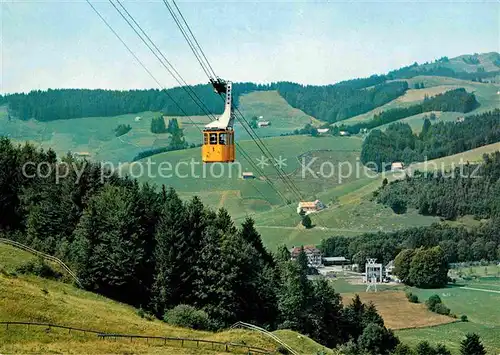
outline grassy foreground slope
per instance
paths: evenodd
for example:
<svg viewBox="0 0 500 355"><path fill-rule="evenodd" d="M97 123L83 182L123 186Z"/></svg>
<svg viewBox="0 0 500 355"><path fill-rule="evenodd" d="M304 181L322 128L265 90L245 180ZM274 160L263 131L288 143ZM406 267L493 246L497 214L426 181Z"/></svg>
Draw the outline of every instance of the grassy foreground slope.
<svg viewBox="0 0 500 355"><path fill-rule="evenodd" d="M158 320L147 320L137 315L137 310L130 306L113 301L99 295L76 288L68 284L44 279L32 276L11 275L17 266L32 258L31 254L0 243L0 321L18 321L50 323L114 333L193 338L225 342L242 343L275 351L277 346L275 342L255 332L243 330L233 330L216 333L173 327ZM13 325L7 330L4 326L0 327L0 353L47 353L51 352L66 353L163 353L190 354L224 354L223 348L213 352L209 346L197 348L195 343L181 347L179 342L168 342L164 347L162 341L157 342L141 340L126 340L110 341L98 340L95 335L84 335L74 332L70 335L67 331L54 329L47 331L43 328L39 328ZM299 338L306 340L299 350L310 355L323 347L310 339L291 331L282 331L285 336L283 340Z"/></svg>

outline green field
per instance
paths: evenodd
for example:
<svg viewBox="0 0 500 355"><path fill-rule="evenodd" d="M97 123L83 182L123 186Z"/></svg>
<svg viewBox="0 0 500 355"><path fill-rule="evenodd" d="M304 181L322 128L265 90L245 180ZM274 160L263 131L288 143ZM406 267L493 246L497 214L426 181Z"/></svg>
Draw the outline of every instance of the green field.
<svg viewBox="0 0 500 355"><path fill-rule="evenodd" d="M266 177L284 194L296 200L297 196L287 189L284 183L279 180L275 169L269 162L262 169L265 176L261 176L255 171L256 178L252 180L242 180L241 172L254 170L237 148L237 162L233 164L218 164L200 165L200 148L185 150L160 154L141 161L124 169L122 173L131 172L139 172L140 166L152 165L155 173L148 176L143 176L140 180L154 183L158 185L165 184L173 187L181 194L191 193L199 193L203 197L210 196L204 200L212 206L220 207L232 205L234 207L240 204L230 200L239 199L246 200L248 205L254 204L259 208L253 209L243 208L239 210L230 210L234 216L263 210L262 204L266 204L270 207L283 204L282 200L264 179ZM304 180L298 172L302 163L297 157L308 150L331 149L338 154L344 152L352 157L360 151L362 141L358 138L330 137L317 138L302 136L289 136L276 138L264 138L263 141L269 150L276 159L284 159L284 164L282 168L286 174L290 174L296 183L301 184L301 190L304 197L310 197L321 190L326 182L315 185L307 185L303 190ZM240 145L254 164L257 164L262 157L262 153L252 141L242 141ZM169 174L160 174L158 168L163 162L164 166L168 164L172 166L172 177L165 177ZM175 167L179 167L177 173L175 175Z"/></svg>
<svg viewBox="0 0 500 355"><path fill-rule="evenodd" d="M418 163L411 164L408 168L408 170L413 171L417 170L422 171L433 170L438 169L443 170L447 170L453 167L460 167L458 166L468 163L466 162L472 163L483 162L483 154L490 154L497 151L500 151L500 142L498 142L460 153L453 155Z"/></svg>
<svg viewBox="0 0 500 355"><path fill-rule="evenodd" d="M430 113L431 112L424 113L404 118L397 122L407 123L411 128L413 132L418 134L422 131L422 127L424 122L424 117L429 117ZM440 122L452 122L456 121L458 117L463 117L464 115L463 113L455 112L447 112L435 111L434 113L436 116L436 120L430 122L433 124ZM390 123L378 127L378 129L385 131L392 123Z"/></svg>
<svg viewBox="0 0 500 355"><path fill-rule="evenodd" d="M402 341L415 344L424 339L430 342L435 343L441 342L457 353L460 342L466 333L471 332L475 332L479 334L488 350L488 354L497 354L500 350L500 339L497 334L500 334L500 309L498 305L500 301L500 278L486 280L466 283L466 287L483 289L483 291L466 289L459 287L451 287L434 290L411 289L413 293L417 294L420 300L424 301L433 294L438 294L446 306L459 317L463 314L467 315L469 322L448 324L430 328L403 330L396 332ZM488 293L487 289L493 291Z"/></svg>

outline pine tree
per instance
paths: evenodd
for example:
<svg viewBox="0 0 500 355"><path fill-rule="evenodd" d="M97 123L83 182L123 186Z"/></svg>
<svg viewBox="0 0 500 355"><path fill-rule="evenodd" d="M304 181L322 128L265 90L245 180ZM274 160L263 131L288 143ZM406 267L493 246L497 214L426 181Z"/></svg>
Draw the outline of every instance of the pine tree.
<svg viewBox="0 0 500 355"><path fill-rule="evenodd" d="M262 240L260 235L255 228L253 218L247 217L242 224L240 231L242 238L252 246L253 246L260 256L267 264L272 265L273 263L272 255L268 252L264 245L263 246Z"/></svg>
<svg viewBox="0 0 500 355"><path fill-rule="evenodd" d="M75 231L75 248L77 252L76 262L79 273L79 277L87 288L112 298L135 305L142 301L139 296L142 292L143 286L139 276L139 270L144 262L143 233L142 228L138 222L137 205L132 193L125 188L107 185L98 194L92 197Z"/></svg>
<svg viewBox="0 0 500 355"><path fill-rule="evenodd" d="M300 332L304 332L311 327L308 321L308 314L312 291L310 282L307 277L301 269L298 263L290 261L283 265L282 278L282 283L278 295L278 308L280 312L280 328L296 330Z"/></svg>
<svg viewBox="0 0 500 355"><path fill-rule="evenodd" d="M279 246L275 255L275 259L276 263L285 263L291 260L291 256L290 252L286 246L286 245L283 244Z"/></svg>
<svg viewBox="0 0 500 355"><path fill-rule="evenodd" d="M465 339L461 342L460 353L463 355L485 355L486 351L480 339L479 335L478 335L474 333L471 333L467 334Z"/></svg>
<svg viewBox="0 0 500 355"><path fill-rule="evenodd" d="M305 215L302 219L302 225L307 229L311 228L312 227L312 223L311 219L309 215Z"/></svg>
<svg viewBox="0 0 500 355"><path fill-rule="evenodd" d="M18 192L21 186L21 178L19 168L19 158L17 152L9 139L0 137L0 230L7 230L17 227L20 220L18 212L19 202Z"/></svg>
<svg viewBox="0 0 500 355"><path fill-rule="evenodd" d="M326 279L320 279L313 282L313 298L309 316L309 321L312 327L312 332L310 334L315 340L328 347L333 348L342 342L342 333L341 329L343 325L342 314L343 309L341 296L337 293Z"/></svg>
<svg viewBox="0 0 500 355"><path fill-rule="evenodd" d="M298 266L300 271L303 275L307 275L309 269L308 262L309 264L308 259L303 246L301 246L299 253L296 259L296 262Z"/></svg>
<svg viewBox="0 0 500 355"><path fill-rule="evenodd" d="M154 253L155 259L155 274L153 288L153 294L151 308L157 316L162 317L165 309L171 308L179 304L183 301L180 294L182 293L181 274L186 265L182 259L182 251L179 249L185 247L183 242L187 220L187 214L184 204L173 189L169 188L164 197L165 199L159 220L155 236L156 241L156 245Z"/></svg>

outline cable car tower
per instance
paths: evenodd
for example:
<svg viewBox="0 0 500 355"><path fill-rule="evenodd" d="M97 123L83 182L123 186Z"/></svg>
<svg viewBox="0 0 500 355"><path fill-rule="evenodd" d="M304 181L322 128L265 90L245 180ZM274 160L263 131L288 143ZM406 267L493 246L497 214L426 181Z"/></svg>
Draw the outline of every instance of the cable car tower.
<svg viewBox="0 0 500 355"><path fill-rule="evenodd" d="M220 95L225 94L225 105L223 114L216 120L206 125L203 130L202 160L204 163L221 162L234 162L235 158L234 132L233 127L234 119L234 115L232 111L232 82L226 82L218 78L217 80L213 79L211 81L215 92Z"/></svg>
<svg viewBox="0 0 500 355"><path fill-rule="evenodd" d="M365 292L368 292L372 290L377 293L377 289L378 277L380 277L380 282L382 278L382 264L378 264L376 263L376 259L372 258L368 258L367 260L366 267L365 265L367 287Z"/></svg>

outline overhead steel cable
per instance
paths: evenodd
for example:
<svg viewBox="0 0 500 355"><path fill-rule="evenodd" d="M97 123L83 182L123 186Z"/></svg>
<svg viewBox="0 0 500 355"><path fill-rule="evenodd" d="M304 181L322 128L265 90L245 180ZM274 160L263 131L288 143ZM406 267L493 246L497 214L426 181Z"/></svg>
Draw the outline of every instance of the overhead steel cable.
<svg viewBox="0 0 500 355"><path fill-rule="evenodd" d="M189 25L185 19L177 4L175 0L172 0L173 3L178 12L187 28L189 32L193 38L208 66L208 67L215 78L218 78L216 74L202 49L193 33Z"/></svg>
<svg viewBox="0 0 500 355"><path fill-rule="evenodd" d="M175 68L166 58L147 34L122 4L117 0L117 1L138 28L157 50L164 59L172 68L172 70L169 69L157 54L139 33L132 24L111 0L108 0L111 4L120 15L134 31L137 35L160 62L169 73L189 95L201 110L205 112L207 116L212 116L215 121L216 118L210 112L192 89L191 92L185 88L190 87L185 81ZM285 203L288 203L288 199L284 196L274 184L271 179L268 178L264 172L259 169L239 144L235 144L247 161L260 175L264 176L266 181L278 195L282 198ZM184 110L181 110L202 134L202 130L191 119ZM179 78L176 78L173 72L175 72ZM182 85L181 81L185 83L185 86ZM174 102L176 101L171 98Z"/></svg>
<svg viewBox="0 0 500 355"><path fill-rule="evenodd" d="M218 77L211 66L206 56L185 18L174 0L172 0L178 12L192 37L192 41L187 35L186 31L180 23L180 21L174 13L171 7L166 0L163 0L166 6L194 54L211 82ZM236 110L242 118L237 120L241 122L242 127L246 130L250 137L256 144L264 156L272 162L276 160L271 152L249 123L241 112L237 106ZM272 164L278 174L278 176L291 191L294 194L298 197L299 201L303 201L304 199L300 190L293 181L280 166L276 164ZM207 65L212 71L212 75L209 74L207 69L196 50L193 42L196 43L198 49L207 63Z"/></svg>
<svg viewBox="0 0 500 355"><path fill-rule="evenodd" d="M181 23L174 11L170 5L166 0L163 0L163 2L167 8L178 27L182 34L186 40L193 53L200 64L202 68L206 75L210 78L211 76L210 70L210 66L207 67L205 63L203 61L201 55L197 52L197 48L196 47L189 37L184 28L183 28Z"/></svg>
<svg viewBox="0 0 500 355"><path fill-rule="evenodd" d="M131 49L113 28L109 23L101 14L92 4L89 0L86 1L98 16L124 46L127 50L135 59L138 63L148 74L157 84L165 93L169 98L184 115L194 124L197 129L201 131L194 121L192 119L183 109L178 103L170 94L167 90L158 80L145 65Z"/></svg>
<svg viewBox="0 0 500 355"><path fill-rule="evenodd" d="M217 119L213 115L196 94L180 75L173 65L168 60L161 51L142 28L128 11L119 0L117 2L143 34L144 38L121 11L113 2L112 0L108 0L119 14L127 23L141 40L155 56L159 60L162 65L180 86L203 112L213 119ZM151 45L159 52L157 54L151 46Z"/></svg>
<svg viewBox="0 0 500 355"><path fill-rule="evenodd" d="M89 0L85 0L93 10L117 38L124 46L127 50L135 59L138 63L148 74L157 84L165 93L176 106L193 125L202 133L202 131L196 123L192 119L182 108L176 100L170 95L166 89L151 72L131 49L113 28L105 18L101 14L92 4ZM280 191L273 185L271 180L267 178L263 172L261 173L265 178L266 182L268 182L273 190L286 202L286 198L284 198ZM267 198L260 190L256 189L263 197L266 201L272 205ZM249 164L255 166L252 160L247 158ZM244 150L240 146L240 150ZM258 167L256 170L259 171Z"/></svg>
<svg viewBox="0 0 500 355"><path fill-rule="evenodd" d="M206 56L185 18L174 0L173 2L187 29L184 29L180 21L167 0L163 0L164 3L178 27L206 74L210 81L218 77L215 73ZM289 177L278 167L274 163L276 160L264 143L249 124L239 109L236 108L241 117L241 118L236 117L242 126L256 144L265 158L271 161L277 172L278 178L282 180L289 190L300 199L302 198L300 191ZM207 64L204 64L198 51L202 54ZM213 74L209 74L206 65L211 69ZM191 35L192 39L188 37L188 31Z"/></svg>

